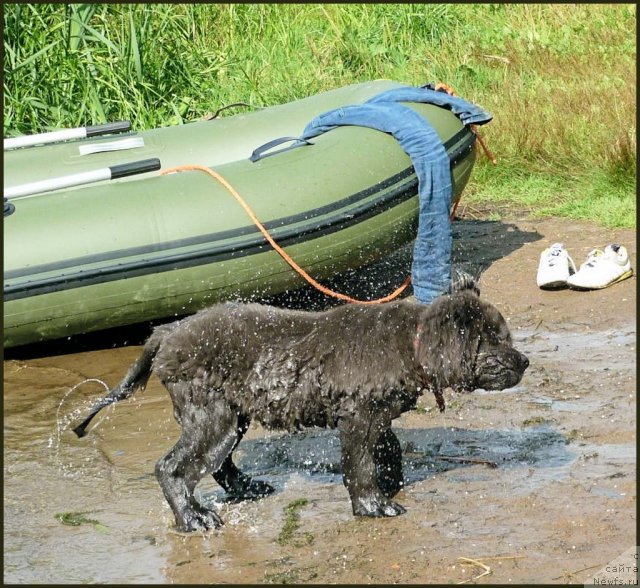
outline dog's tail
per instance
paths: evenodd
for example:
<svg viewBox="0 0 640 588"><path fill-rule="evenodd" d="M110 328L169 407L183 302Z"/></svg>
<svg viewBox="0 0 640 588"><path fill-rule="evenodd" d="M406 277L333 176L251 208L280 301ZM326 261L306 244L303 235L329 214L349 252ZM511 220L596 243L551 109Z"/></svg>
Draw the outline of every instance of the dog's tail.
<svg viewBox="0 0 640 588"><path fill-rule="evenodd" d="M141 355L132 365L123 379L117 386L110 390L108 394L96 403L87 417L77 426L73 430L78 437L84 437L87 433L86 429L92 420L101 409L113 403L129 398L140 388L144 388L151 374L152 361L156 354L164 337L170 329L171 325L166 325L155 329L151 336L147 339Z"/></svg>

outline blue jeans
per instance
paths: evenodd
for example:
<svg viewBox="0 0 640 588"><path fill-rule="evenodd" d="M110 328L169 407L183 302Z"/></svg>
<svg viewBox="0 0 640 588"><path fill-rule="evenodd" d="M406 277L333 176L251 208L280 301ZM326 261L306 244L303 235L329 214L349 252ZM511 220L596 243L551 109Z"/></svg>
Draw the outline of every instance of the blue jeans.
<svg viewBox="0 0 640 588"><path fill-rule="evenodd" d="M451 175L449 157L437 133L421 115L397 102L427 102L450 108L466 124L482 124L491 121L491 115L462 99L428 89L407 87L387 91L372 98L364 104L337 108L314 118L305 128L300 138L309 139L340 126L353 125L376 129L391 134L410 157L419 181L419 224L413 253L412 272L412 282L416 300L428 304L438 296L449 292L451 287L451 267L452 233L450 221L450 209L452 197Z"/></svg>

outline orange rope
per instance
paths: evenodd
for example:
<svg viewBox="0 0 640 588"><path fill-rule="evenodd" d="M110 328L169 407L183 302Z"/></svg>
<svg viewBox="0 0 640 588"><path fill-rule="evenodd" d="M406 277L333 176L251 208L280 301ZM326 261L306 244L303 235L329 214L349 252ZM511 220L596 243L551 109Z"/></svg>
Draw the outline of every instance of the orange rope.
<svg viewBox="0 0 640 588"><path fill-rule="evenodd" d="M475 134L477 139L484 151L486 155L494 165L497 165L497 160L478 131L477 125L470 125L471 130ZM440 82L435 84L435 91L443 91L452 96L458 96L454 90L450 85ZM460 201L460 197L455 202L450 213L450 220L453 221L455 217L456 210Z"/></svg>
<svg viewBox="0 0 640 588"><path fill-rule="evenodd" d="M477 129L477 125L470 125L471 129L476 135L477 138L485 153L494 165L497 165L497 160L486 144L484 140L479 133ZM435 91L443 91L447 93L452 96L457 96L453 88L449 85L444 83L439 82L435 84Z"/></svg>
<svg viewBox="0 0 640 588"><path fill-rule="evenodd" d="M265 227L260 221L252 209L243 198L225 178L217 172L207 167L199 165L183 165L161 171L159 175L166 175L172 173L184 171L201 171L206 173L218 181L236 200L242 207L269 243L294 270L310 284L323 293L329 296L352 303L367 304L378 304L392 300L401 294L406 288L410 284L411 278L407 277L401 286L389 295L379 299L362 301L352 298L344 294L333 291L327 288L318 282L296 263L284 249L278 245Z"/></svg>

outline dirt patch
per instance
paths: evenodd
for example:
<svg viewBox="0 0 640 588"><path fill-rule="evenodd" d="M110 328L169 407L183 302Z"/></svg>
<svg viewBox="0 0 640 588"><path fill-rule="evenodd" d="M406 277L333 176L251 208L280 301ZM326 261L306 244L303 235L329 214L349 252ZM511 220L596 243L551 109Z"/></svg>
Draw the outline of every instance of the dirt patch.
<svg viewBox="0 0 640 588"><path fill-rule="evenodd" d="M8 359L4 364L5 404L5 578L6 582L229 583L484 583L581 583L636 544L636 277L598 292L542 291L536 287L535 276L540 252L555 241L563 242L578 265L592 248L615 242L626 245L636 267L636 236L634 230L611 230L576 221L514 217L491 221L466 217L454 223L456 263L480 275L482 296L497 305L509 321L518 347L530 357L531 365L519 387L498 393L446 394L447 412L439 414L432 398L423 398L418 409L393 423L403 446L406 486L396 499L408 508L405 515L390 519L354 519L339 470L339 444L333 432L315 430L287 437L252 426L237 455L247 471L272 483L278 492L262 501L228 504L214 481L203 482L198 490L201 500L215 502L226 524L222 531L184 537L172 531L172 518L153 476L154 463L173 443L177 433L167 395L153 379L146 392L109 410L87 440L76 440L67 426L103 389L95 382L71 391L83 378L99 378L111 385L118 381L139 350L136 346L96 349L56 356ZM386 290L405 276L411 251L407 249L369 273L370 289L358 274L340 282L341 289ZM61 525L56 513L82 512L93 524ZM290 299L307 308L321 303L314 295L303 291ZM291 540L281 540L288 528Z"/></svg>

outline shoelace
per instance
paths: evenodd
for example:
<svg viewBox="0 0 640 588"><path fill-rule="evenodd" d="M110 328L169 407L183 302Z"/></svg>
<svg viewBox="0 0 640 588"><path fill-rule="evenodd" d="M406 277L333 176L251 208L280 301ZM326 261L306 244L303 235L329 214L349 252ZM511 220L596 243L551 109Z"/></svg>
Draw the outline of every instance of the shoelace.
<svg viewBox="0 0 640 588"><path fill-rule="evenodd" d="M554 266L558 262L560 254L563 250L562 246L553 245L550 249L547 255L547 261L549 266Z"/></svg>
<svg viewBox="0 0 640 588"><path fill-rule="evenodd" d="M574 262L564 248L564 244L556 243L551 246L546 256L546 261L549 267L554 267L560 259L561 252L566 254L566 260L569 266L569 273L572 274L576 272L577 270Z"/></svg>
<svg viewBox="0 0 640 588"><path fill-rule="evenodd" d="M595 267L599 260L605 255L603 250L598 249L594 249L587 255L587 260L583 265L590 267Z"/></svg>

